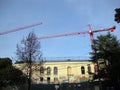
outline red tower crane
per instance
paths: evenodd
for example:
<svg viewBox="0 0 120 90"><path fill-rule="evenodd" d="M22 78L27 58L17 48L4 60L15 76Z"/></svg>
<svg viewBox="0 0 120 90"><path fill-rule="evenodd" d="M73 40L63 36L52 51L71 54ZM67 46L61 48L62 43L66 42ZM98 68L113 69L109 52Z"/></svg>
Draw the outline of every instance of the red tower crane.
<svg viewBox="0 0 120 90"><path fill-rule="evenodd" d="M105 31L108 31L113 32L115 30L115 26L108 28L107 28L100 30L93 30L92 31L91 26L92 25L88 24L90 37L91 42L91 46L93 53L95 53L94 46L94 36L93 38L94 33Z"/></svg>
<svg viewBox="0 0 120 90"><path fill-rule="evenodd" d="M105 31L109 31L113 32L115 30L115 26L112 27L99 30L92 30L90 24L88 25L90 30L82 32L75 32L62 34L52 35L48 36L44 36L35 38L36 39L43 39L54 38L66 36L78 35L83 34L89 34L90 35L91 45L92 50L94 53L94 47L93 49L94 45L94 41L93 34L99 32Z"/></svg>
<svg viewBox="0 0 120 90"><path fill-rule="evenodd" d="M88 25L89 29L88 31L80 32L74 32L70 33L60 34L48 36L44 36L35 38L36 39L43 39L54 38L66 36L78 35L83 34L89 34L90 36L91 44L92 52L95 53L96 53L94 47L94 39L93 34L98 32L107 31L113 32L115 30L115 26L112 27L99 30L93 30L91 29L91 25L90 24ZM98 74L99 67L98 64L97 59L96 57L96 62L94 66L95 75L96 74Z"/></svg>
<svg viewBox="0 0 120 90"><path fill-rule="evenodd" d="M0 32L0 35L2 35L14 32L22 30L36 26L43 24L41 23L43 22L40 22L33 24L21 27L9 30L8 31Z"/></svg>

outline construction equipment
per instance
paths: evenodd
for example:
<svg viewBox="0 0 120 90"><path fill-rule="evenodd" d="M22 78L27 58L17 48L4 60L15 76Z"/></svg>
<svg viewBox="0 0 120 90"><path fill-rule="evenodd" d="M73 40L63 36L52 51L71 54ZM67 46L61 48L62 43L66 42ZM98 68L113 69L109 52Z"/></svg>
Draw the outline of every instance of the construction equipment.
<svg viewBox="0 0 120 90"><path fill-rule="evenodd" d="M115 30L115 26L108 28L107 28L100 30L93 30L92 31L91 26L92 25L88 24L90 37L91 42L91 46L93 53L95 53L94 46L94 39L93 34L98 32L107 31L113 32Z"/></svg>
<svg viewBox="0 0 120 90"><path fill-rule="evenodd" d="M44 36L35 38L36 39L43 39L54 38L66 36L70 36L84 34L89 34L90 35L91 45L92 51L95 52L94 47L94 41L93 34L99 32L105 31L109 31L113 32L115 30L115 26L112 27L99 30L93 30L91 29L91 25L90 24L88 25L90 30L82 32L75 32L62 34L52 35L48 36Z"/></svg>
<svg viewBox="0 0 120 90"><path fill-rule="evenodd" d="M89 34L90 36L91 44L92 52L96 54L96 52L94 46L94 39L93 34L98 32L107 31L113 32L115 30L115 26L112 27L99 30L93 30L91 29L91 25L90 24L88 25L89 29L88 31L80 32L74 32L70 33L60 34L48 36L44 36L35 38L36 39L43 39L54 38L66 36L70 36L84 34ZM98 74L99 66L98 67L97 56L96 58L96 62L94 67L95 73L96 74Z"/></svg>
<svg viewBox="0 0 120 90"><path fill-rule="evenodd" d="M39 22L34 24L33 24L21 27L15 29L7 30L9 31L0 32L0 35L2 35L14 32L22 30L36 26L43 24L41 23L43 22Z"/></svg>

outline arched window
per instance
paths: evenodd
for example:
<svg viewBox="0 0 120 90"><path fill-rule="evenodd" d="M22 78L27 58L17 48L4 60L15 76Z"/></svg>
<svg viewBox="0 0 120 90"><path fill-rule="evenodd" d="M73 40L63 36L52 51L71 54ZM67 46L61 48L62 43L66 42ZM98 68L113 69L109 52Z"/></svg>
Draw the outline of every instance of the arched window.
<svg viewBox="0 0 120 90"><path fill-rule="evenodd" d="M47 67L47 75L50 75L51 73L51 68L49 67Z"/></svg>
<svg viewBox="0 0 120 90"><path fill-rule="evenodd" d="M83 65L81 68L81 74L85 74L85 69Z"/></svg>
<svg viewBox="0 0 120 90"><path fill-rule="evenodd" d="M92 73L91 72L91 67L89 63L88 65L88 74Z"/></svg>
<svg viewBox="0 0 120 90"><path fill-rule="evenodd" d="M68 76L72 75L72 69L69 65L67 68L67 74Z"/></svg>
<svg viewBox="0 0 120 90"><path fill-rule="evenodd" d="M54 67L54 75L57 75L58 73L58 68L56 67Z"/></svg>
<svg viewBox="0 0 120 90"><path fill-rule="evenodd" d="M42 65L40 68L40 74L44 74L44 67Z"/></svg>

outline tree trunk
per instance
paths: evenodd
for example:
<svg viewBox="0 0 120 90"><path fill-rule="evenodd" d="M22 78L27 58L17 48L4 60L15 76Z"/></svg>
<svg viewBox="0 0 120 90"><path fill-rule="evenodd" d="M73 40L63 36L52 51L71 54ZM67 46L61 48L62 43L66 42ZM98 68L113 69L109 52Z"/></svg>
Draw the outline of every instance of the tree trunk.
<svg viewBox="0 0 120 90"><path fill-rule="evenodd" d="M31 86L31 79L32 69L31 62L30 62L28 67L29 69L29 70L28 74L29 72L28 77L28 90L30 90Z"/></svg>

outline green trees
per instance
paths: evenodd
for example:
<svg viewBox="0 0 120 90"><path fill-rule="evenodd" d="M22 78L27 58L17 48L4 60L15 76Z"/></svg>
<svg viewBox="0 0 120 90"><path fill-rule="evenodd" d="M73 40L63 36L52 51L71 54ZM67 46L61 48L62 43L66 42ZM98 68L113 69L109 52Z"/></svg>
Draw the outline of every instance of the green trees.
<svg viewBox="0 0 120 90"><path fill-rule="evenodd" d="M0 87L4 87L8 85L15 85L19 84L26 83L27 77L27 76L22 73L23 72L17 69L12 66L12 60L11 60L8 58L0 58Z"/></svg>
<svg viewBox="0 0 120 90"><path fill-rule="evenodd" d="M102 78L102 77L106 77L112 80L117 84L115 85L118 85L117 82L119 80L120 74L119 70L120 66L120 41L118 40L117 39L113 34L112 36L109 32L107 35L101 35L97 37L98 38L94 40L96 53L92 54L92 59L94 59L95 61L97 55L97 62L100 62L100 59L102 59L105 66L105 67L101 69L100 67L99 69L99 77ZM100 66L100 63L97 64Z"/></svg>
<svg viewBox="0 0 120 90"><path fill-rule="evenodd" d="M120 23L120 8L116 8L115 11L116 12L115 17L115 21L118 23Z"/></svg>

